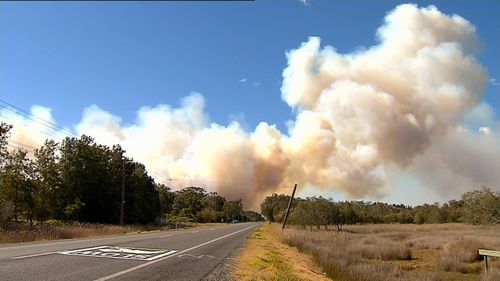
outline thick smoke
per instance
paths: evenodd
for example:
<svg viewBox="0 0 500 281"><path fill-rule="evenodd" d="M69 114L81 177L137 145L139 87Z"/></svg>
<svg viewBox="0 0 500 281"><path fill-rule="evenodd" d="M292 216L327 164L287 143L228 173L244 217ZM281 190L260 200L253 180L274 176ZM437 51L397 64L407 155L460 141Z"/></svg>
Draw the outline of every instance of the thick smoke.
<svg viewBox="0 0 500 281"><path fill-rule="evenodd" d="M225 126L212 123L204 110L204 98L197 92L184 99L178 109L165 105L140 108L134 124L123 124L120 119L94 105L85 109L81 123L75 127L78 132L92 135L98 142L106 144L121 143L130 156L143 163L158 180L170 186L181 187L192 184L203 185L232 199L242 198L246 206L256 209L263 197L274 192L291 191L287 187L295 182L324 192L339 190L351 198L381 198L390 191L387 169L404 171L417 176L425 183L439 189L444 196L455 196L464 190L487 184L493 187L500 181L498 174L500 159L498 126L483 126L472 131L464 128L465 116L478 108L488 79L485 71L474 57L479 45L474 26L462 17L444 15L434 7L419 8L414 5L400 5L387 15L384 23L377 31L378 44L370 48L346 54L339 53L332 46L320 47L320 38L312 37L297 48L287 53L288 65L283 71L282 98L296 113L296 119L290 123L287 133L282 133L273 125L261 122L252 133L245 131L237 121ZM17 126L13 138L39 145L38 136L27 141Z"/></svg>

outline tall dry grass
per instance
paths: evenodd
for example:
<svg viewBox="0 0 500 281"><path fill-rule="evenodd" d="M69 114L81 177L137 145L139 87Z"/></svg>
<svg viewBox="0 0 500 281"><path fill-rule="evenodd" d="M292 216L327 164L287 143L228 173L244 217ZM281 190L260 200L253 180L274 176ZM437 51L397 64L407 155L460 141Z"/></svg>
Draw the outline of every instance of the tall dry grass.
<svg viewBox="0 0 500 281"><path fill-rule="evenodd" d="M110 235L122 234L147 230L147 228L142 226L124 226L99 224L81 223L75 223L71 224L52 225L48 224L41 226L40 225L31 227L25 224L11 225L8 229L0 230L0 243L11 243L37 241L48 240L66 239Z"/></svg>
<svg viewBox="0 0 500 281"><path fill-rule="evenodd" d="M295 229L288 229L283 232L281 238L284 243L297 247L301 251L311 254L315 260L332 279L336 280L376 281L389 280L425 280L430 281L462 279L456 280L479 280L482 264L478 260L477 248L482 247L500 249L500 226L475 226L455 224L443 224L441 225L364 225L344 226L344 232L337 233L333 231L315 231ZM418 258L413 260L415 251L419 254ZM486 280L500 280L491 278Z"/></svg>
<svg viewBox="0 0 500 281"><path fill-rule="evenodd" d="M481 259L478 253L478 248L485 248L481 243L475 240L468 238L470 239L464 239L454 240L449 242L445 244L437 259L439 266L446 271L460 272L465 273L467 272L467 264Z"/></svg>
<svg viewBox="0 0 500 281"><path fill-rule="evenodd" d="M486 273L483 273L482 278L481 276L481 281L496 281L500 280L500 268L495 268L497 269L492 269L492 270Z"/></svg>

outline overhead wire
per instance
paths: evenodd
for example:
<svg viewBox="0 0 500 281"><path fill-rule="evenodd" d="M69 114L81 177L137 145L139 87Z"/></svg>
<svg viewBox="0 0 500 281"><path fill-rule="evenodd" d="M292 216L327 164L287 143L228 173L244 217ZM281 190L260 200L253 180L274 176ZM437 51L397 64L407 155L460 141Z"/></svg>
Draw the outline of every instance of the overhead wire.
<svg viewBox="0 0 500 281"><path fill-rule="evenodd" d="M148 173L152 175L154 179L159 178L164 184L171 183L175 185L187 186L190 185L216 186L231 186L241 188L246 188L250 185L245 185L240 182L234 181L217 181L197 179L187 178L179 178L169 177L152 172L148 171ZM279 185L274 187L285 188L292 188L295 186L292 184L288 185L284 184Z"/></svg>
<svg viewBox="0 0 500 281"><path fill-rule="evenodd" d="M30 145L26 144L23 143L15 140L10 139L8 142L10 143L14 143L12 144L28 148L32 150L35 150L36 148Z"/></svg>
<svg viewBox="0 0 500 281"><path fill-rule="evenodd" d="M34 149L29 149L31 148L24 147L20 145L10 144L11 143L7 144L7 146L13 149L25 150L26 151L32 153L34 153Z"/></svg>
<svg viewBox="0 0 500 281"><path fill-rule="evenodd" d="M12 104L1 99L0 100L0 107L6 108L6 109L10 111L24 116L34 121L38 121L42 122L43 125L60 132L62 132L70 136L76 136L73 132L69 130L54 123L39 117L19 107Z"/></svg>

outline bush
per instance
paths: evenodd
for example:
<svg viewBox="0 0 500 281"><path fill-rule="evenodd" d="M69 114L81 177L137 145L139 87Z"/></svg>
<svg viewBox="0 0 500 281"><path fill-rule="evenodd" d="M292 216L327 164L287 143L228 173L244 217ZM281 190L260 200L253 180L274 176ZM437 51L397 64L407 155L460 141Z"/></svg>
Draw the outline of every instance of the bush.
<svg viewBox="0 0 500 281"><path fill-rule="evenodd" d="M481 246L479 242L471 239L461 239L459 240L451 241L445 245L438 256L437 261L439 266L446 271L459 272L466 273L466 263L470 263L480 259L478 252L478 250Z"/></svg>

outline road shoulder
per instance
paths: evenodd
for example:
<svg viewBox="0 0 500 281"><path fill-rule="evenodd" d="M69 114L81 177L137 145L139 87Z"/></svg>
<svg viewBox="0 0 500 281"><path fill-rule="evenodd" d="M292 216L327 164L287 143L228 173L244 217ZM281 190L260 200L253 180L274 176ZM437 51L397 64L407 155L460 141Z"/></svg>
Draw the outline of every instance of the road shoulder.
<svg viewBox="0 0 500 281"><path fill-rule="evenodd" d="M330 280L324 275L319 267L315 264L310 256L299 252L297 249L281 243L279 235L279 225L265 224L252 232L247 239L245 247L240 253L236 259L234 269L231 273L232 278L239 280L304 280L308 281L323 280Z"/></svg>

